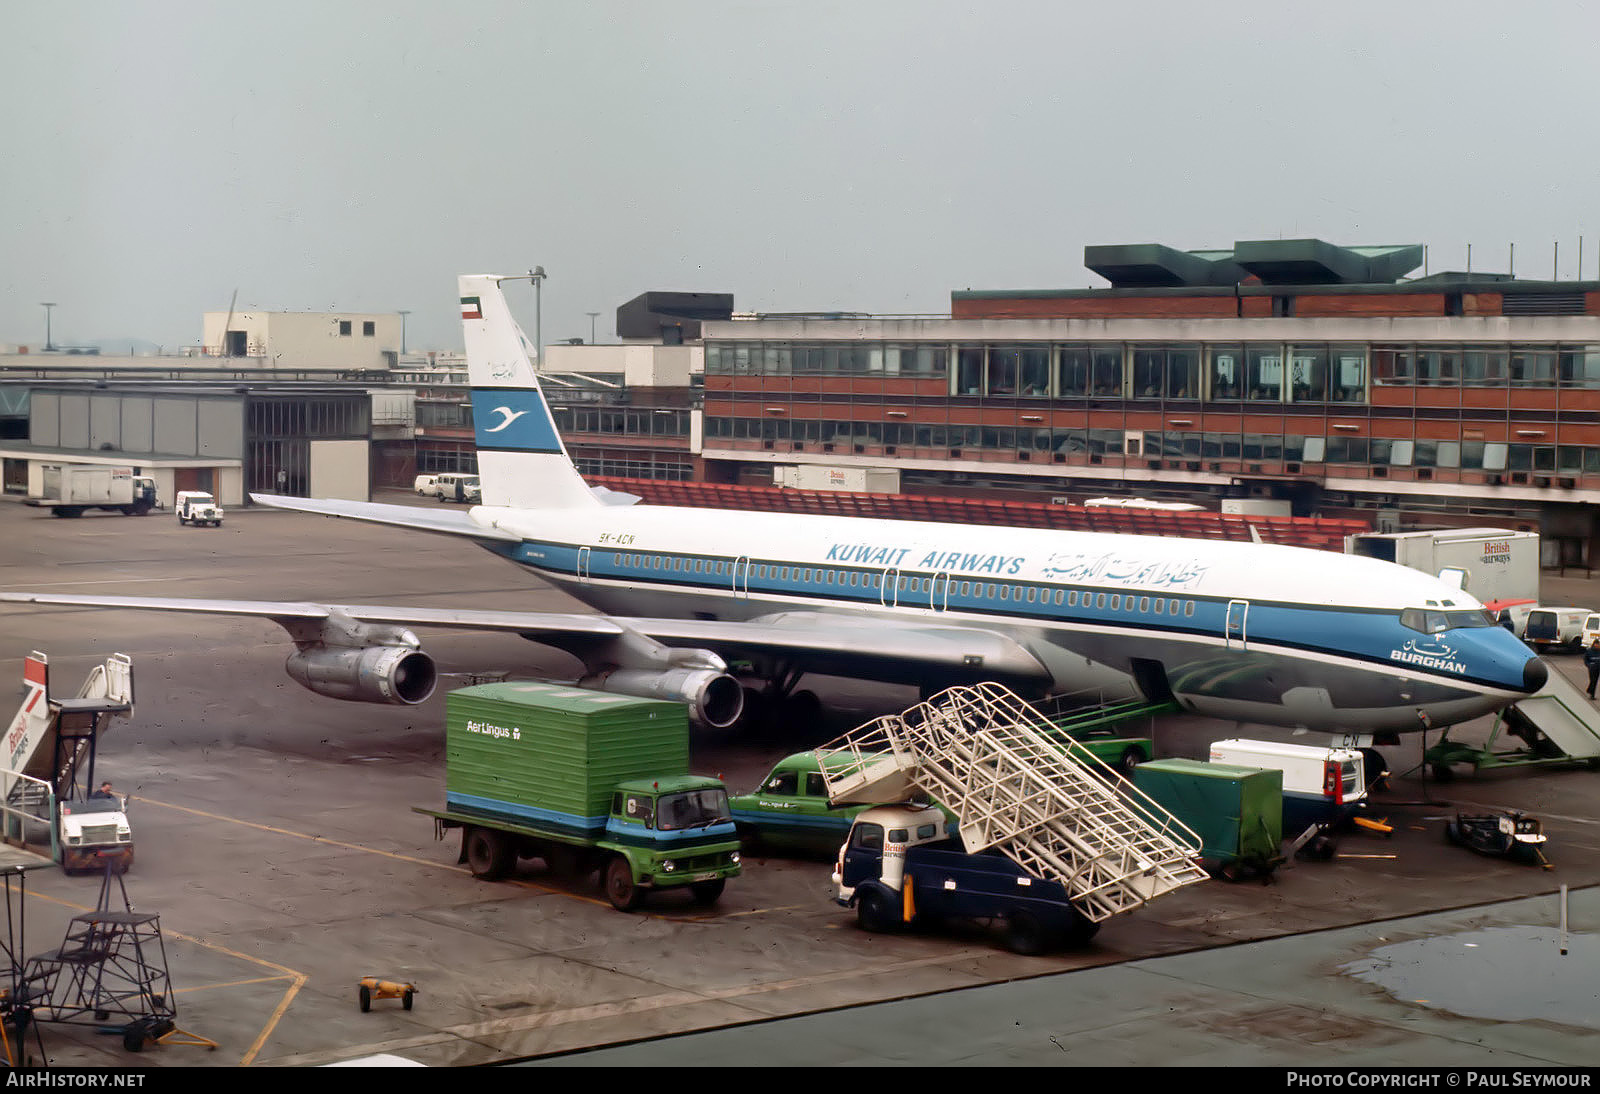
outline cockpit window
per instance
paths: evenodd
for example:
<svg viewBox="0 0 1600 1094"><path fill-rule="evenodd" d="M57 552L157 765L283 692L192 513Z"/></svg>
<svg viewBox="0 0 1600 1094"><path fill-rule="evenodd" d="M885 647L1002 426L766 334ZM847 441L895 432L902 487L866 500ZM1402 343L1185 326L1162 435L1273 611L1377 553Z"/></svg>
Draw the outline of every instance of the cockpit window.
<svg viewBox="0 0 1600 1094"><path fill-rule="evenodd" d="M1496 625L1494 618L1487 610L1443 610L1410 608L1401 611L1400 622L1408 628L1426 634L1434 634L1453 629L1488 627Z"/></svg>

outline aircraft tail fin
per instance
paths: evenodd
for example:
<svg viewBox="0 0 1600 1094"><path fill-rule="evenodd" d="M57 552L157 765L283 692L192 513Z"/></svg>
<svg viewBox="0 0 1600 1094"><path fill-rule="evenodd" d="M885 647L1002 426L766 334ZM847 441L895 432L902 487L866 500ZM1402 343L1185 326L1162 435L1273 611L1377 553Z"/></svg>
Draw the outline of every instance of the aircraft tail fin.
<svg viewBox="0 0 1600 1094"><path fill-rule="evenodd" d="M600 504L578 472L563 445L529 357L527 339L510 312L500 283L517 278L494 275L461 275L459 287L483 505L519 508L591 508Z"/></svg>

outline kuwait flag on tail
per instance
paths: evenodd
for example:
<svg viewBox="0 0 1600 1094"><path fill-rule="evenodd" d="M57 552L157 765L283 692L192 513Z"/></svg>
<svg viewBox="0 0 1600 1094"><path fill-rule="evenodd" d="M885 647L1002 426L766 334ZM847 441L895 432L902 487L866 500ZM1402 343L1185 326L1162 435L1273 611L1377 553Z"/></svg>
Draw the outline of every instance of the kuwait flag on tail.
<svg viewBox="0 0 1600 1094"><path fill-rule="evenodd" d="M479 319L483 318L481 310L479 297L461 297L461 310L463 319Z"/></svg>

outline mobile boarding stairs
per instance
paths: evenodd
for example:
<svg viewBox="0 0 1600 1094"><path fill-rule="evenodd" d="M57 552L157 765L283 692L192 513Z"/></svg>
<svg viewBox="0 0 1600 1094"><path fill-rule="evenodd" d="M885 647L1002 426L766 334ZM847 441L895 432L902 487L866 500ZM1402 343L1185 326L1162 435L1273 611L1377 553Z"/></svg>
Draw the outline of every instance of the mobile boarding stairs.
<svg viewBox="0 0 1600 1094"><path fill-rule="evenodd" d="M119 652L93 668L75 697L55 697L50 692L48 658L36 650L24 662L24 697L4 737L0 776L5 842L25 845L42 841L38 833L48 825L51 857L58 860L56 806L61 797L70 797L81 776L85 792L93 786L95 758L99 736L114 717L131 714L134 705L132 659Z"/></svg>
<svg viewBox="0 0 1600 1094"><path fill-rule="evenodd" d="M1480 748L1450 739L1447 728L1436 743L1424 752L1424 762L1438 781L1448 781L1452 776L1451 764L1469 764L1474 770L1559 764L1586 763L1592 767L1600 767L1600 708L1556 666L1551 663L1545 685L1539 691L1510 705L1496 718L1486 743ZM1517 740L1516 746L1500 740L1502 733Z"/></svg>
<svg viewBox="0 0 1600 1094"><path fill-rule="evenodd" d="M1111 771L1016 695L995 683L951 689L905 712L871 721L822 748L844 762L821 764L830 799L837 804L904 801L920 792L956 815L961 841L969 854L995 848L1037 877L1062 883L1079 912L1096 923L1209 876L1197 862L1201 839L1157 804Z"/></svg>

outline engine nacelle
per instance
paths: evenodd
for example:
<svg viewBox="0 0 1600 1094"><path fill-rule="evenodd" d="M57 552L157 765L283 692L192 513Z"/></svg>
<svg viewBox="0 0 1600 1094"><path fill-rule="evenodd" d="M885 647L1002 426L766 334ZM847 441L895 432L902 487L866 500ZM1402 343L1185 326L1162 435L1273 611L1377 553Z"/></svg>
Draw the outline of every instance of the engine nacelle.
<svg viewBox="0 0 1600 1094"><path fill-rule="evenodd" d="M297 651L286 661L286 671L298 683L317 694L345 700L406 705L421 703L433 693L438 673L431 657L417 649L400 646L374 646L357 648L314 648Z"/></svg>
<svg viewBox="0 0 1600 1094"><path fill-rule="evenodd" d="M728 674L708 669L678 669L663 671L627 669L618 669L582 678L578 686L614 693L685 703L692 721L713 728L724 728L736 723L743 709L743 690L738 681Z"/></svg>

